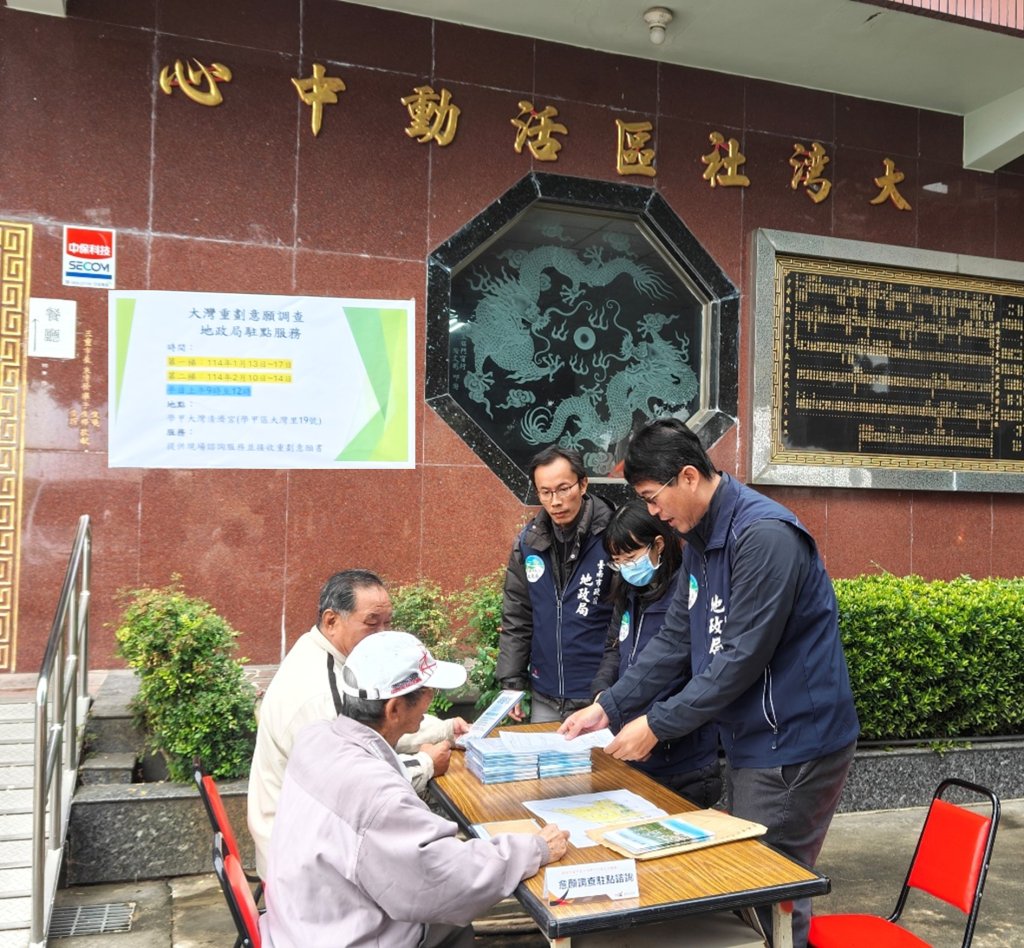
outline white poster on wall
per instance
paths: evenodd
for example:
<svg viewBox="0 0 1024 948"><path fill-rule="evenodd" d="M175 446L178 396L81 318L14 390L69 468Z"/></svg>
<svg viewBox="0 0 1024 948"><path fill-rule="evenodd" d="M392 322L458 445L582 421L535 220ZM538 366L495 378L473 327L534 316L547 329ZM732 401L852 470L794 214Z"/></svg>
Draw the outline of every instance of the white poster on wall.
<svg viewBox="0 0 1024 948"><path fill-rule="evenodd" d="M275 469L280 468L410 468L414 466L414 301L405 301L188 292L124 290L109 293L109 463L110 467Z"/></svg>
<svg viewBox="0 0 1024 948"><path fill-rule="evenodd" d="M28 351L29 356L48 359L74 359L75 355L77 305L76 301L33 297L29 301L29 318Z"/></svg>

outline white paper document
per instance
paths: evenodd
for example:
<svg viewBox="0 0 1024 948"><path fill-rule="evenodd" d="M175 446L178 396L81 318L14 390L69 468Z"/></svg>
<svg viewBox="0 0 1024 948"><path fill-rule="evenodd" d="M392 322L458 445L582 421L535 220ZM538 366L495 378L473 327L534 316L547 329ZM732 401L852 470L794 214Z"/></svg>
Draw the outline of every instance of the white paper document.
<svg viewBox="0 0 1024 948"><path fill-rule="evenodd" d="M632 791L621 789L541 800L524 801L523 805L531 812L547 823L553 823L570 833L570 841L578 848L598 845L586 835L586 830L629 820L667 816L666 812Z"/></svg>
<svg viewBox="0 0 1024 948"><path fill-rule="evenodd" d="M568 754L584 753L595 747L602 748L613 740L613 734L606 728L569 740L557 733L525 733L513 731L499 731L499 736L511 752L525 752L529 753L556 752Z"/></svg>

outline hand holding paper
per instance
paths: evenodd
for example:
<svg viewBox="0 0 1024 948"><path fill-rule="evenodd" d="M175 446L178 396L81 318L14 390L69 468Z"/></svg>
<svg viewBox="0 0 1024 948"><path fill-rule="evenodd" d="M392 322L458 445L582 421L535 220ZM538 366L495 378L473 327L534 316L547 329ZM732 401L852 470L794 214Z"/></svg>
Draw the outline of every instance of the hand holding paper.
<svg viewBox="0 0 1024 948"><path fill-rule="evenodd" d="M574 713L562 723L557 732L563 734L569 739L573 739L582 734L608 727L610 722L603 708L597 702Z"/></svg>
<svg viewBox="0 0 1024 948"><path fill-rule="evenodd" d="M618 759L629 761L646 759L658 743L658 739L651 730L645 715L635 719L624 726L612 742L605 748L605 752Z"/></svg>

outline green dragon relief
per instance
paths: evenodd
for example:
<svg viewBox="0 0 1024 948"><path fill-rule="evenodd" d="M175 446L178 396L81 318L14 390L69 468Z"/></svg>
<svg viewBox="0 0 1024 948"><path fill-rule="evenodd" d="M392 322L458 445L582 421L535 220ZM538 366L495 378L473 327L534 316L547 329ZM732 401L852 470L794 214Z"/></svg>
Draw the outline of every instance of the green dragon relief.
<svg viewBox="0 0 1024 948"><path fill-rule="evenodd" d="M680 317L669 303L666 312L654 311L656 304L677 295L659 272L622 254L605 261L602 247L590 247L580 253L566 247L548 245L530 250L506 250L496 256L502 262L497 273L479 269L469 278L468 287L479 297L462 330L472 349L472 365L461 379L469 398L482 406L490 420L505 422L506 430L525 446L557 443L583 451L589 470L604 474L615 465L614 448L628 435L637 417L682 408L699 396L699 381L691 365L689 334L666 335ZM493 394L504 393L504 402L492 404ZM555 392L572 393L560 399Z"/></svg>

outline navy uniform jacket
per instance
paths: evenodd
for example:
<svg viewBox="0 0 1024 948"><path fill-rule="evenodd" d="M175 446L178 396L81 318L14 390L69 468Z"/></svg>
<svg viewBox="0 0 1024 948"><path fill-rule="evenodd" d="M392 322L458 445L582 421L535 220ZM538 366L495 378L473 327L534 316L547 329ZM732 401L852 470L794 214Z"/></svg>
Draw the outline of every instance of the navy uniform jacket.
<svg viewBox="0 0 1024 948"><path fill-rule="evenodd" d="M685 578L681 579L662 628L641 655L635 666L599 699L615 728L672 682L693 675L681 691L651 707L647 722L660 741L689 733L709 721L717 721L723 747L732 766L766 768L800 763L836 752L854 741L860 732L839 632L834 591L813 539L790 511L724 474L704 518L687 537L684 559Z"/></svg>
<svg viewBox="0 0 1024 948"><path fill-rule="evenodd" d="M611 576L601 537L613 510L607 502L588 493L561 568L566 578L562 589L557 589L553 559L557 549L553 525L546 511L541 511L516 539L506 575L501 632L495 676L504 687L528 688L553 698L587 699L604 651L605 637L611 614L608 592Z"/></svg>
<svg viewBox="0 0 1024 948"><path fill-rule="evenodd" d="M627 673L663 624L678 581L686 572L680 569L658 599L647 604L638 619L639 589L628 587L624 609L613 617L601 671L592 685L592 692L602 691ZM651 775L656 779L701 769L715 762L718 752L717 728L709 722L686 735L658 744L646 760L632 761L631 765ZM653 699L652 703L663 700L678 692L686 684L684 680L670 683ZM614 668L607 667L615 660ZM616 645L611 648L613 637ZM629 717L639 716L640 712Z"/></svg>

